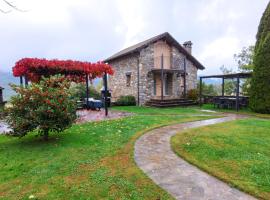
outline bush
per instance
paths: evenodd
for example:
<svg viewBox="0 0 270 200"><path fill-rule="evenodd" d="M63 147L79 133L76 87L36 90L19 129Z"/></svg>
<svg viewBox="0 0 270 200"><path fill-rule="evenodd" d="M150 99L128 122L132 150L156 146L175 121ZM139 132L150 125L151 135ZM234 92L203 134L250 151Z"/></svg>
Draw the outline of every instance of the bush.
<svg viewBox="0 0 270 200"><path fill-rule="evenodd" d="M120 98L116 101L116 105L121 106L132 106L136 105L136 99L135 97L131 95L126 95L128 96L120 96Z"/></svg>
<svg viewBox="0 0 270 200"><path fill-rule="evenodd" d="M187 94L187 98L191 100L197 101L199 96L198 94L198 90L196 89L192 89L188 91Z"/></svg>
<svg viewBox="0 0 270 200"><path fill-rule="evenodd" d="M72 100L70 90L70 84L64 77L58 76L54 76L46 79L44 78L37 84L33 83L26 88L21 87L13 85L12 84L12 88L19 94L12 97L10 102L11 106L7 111L8 112L7 121L13 130L14 131L10 134L14 136L22 137L31 132L35 130L47 140L50 132L61 132L72 125L72 124L76 118L76 104L74 100Z"/></svg>
<svg viewBox="0 0 270 200"><path fill-rule="evenodd" d="M250 105L252 110L256 112L263 113L270 113L270 27L270 2L268 5L264 13L259 26L257 36L257 40L255 48L254 63L254 70L252 79L251 84L250 95L251 93L250 100Z"/></svg>
<svg viewBox="0 0 270 200"><path fill-rule="evenodd" d="M80 83L78 84L77 84L73 86L72 87L71 92L72 90L72 96L78 100L86 98L86 85L84 84ZM90 86L89 89L89 97L96 99L101 99L101 92L97 91L93 86Z"/></svg>
<svg viewBox="0 0 270 200"><path fill-rule="evenodd" d="M0 105L0 120L4 119L6 115L6 113L4 109L4 106L2 105Z"/></svg>

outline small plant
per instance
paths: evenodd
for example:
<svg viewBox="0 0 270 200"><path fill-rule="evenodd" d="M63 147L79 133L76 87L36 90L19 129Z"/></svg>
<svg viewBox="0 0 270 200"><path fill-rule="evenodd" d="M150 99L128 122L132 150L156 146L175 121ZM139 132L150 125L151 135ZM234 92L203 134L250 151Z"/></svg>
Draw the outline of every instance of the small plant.
<svg viewBox="0 0 270 200"><path fill-rule="evenodd" d="M187 94L188 99L196 101L198 100L198 90L196 89L192 89L188 91Z"/></svg>
<svg viewBox="0 0 270 200"><path fill-rule="evenodd" d="M76 104L72 97L69 89L70 87L70 82L67 81L65 77L61 76L53 76L49 78L42 78L39 83L33 83L26 88L21 87L13 85L12 84L12 88L19 94L13 97L12 97L10 102L11 106L7 111L8 112L7 121L13 130L14 131L10 134L14 136L22 137L35 130L37 130L44 138L44 140L48 140L49 132L61 132L67 128L70 127L76 118Z"/></svg>
<svg viewBox="0 0 270 200"><path fill-rule="evenodd" d="M126 95L128 96L120 96L120 98L116 101L116 105L121 106L132 106L136 105L136 101L135 97L131 95Z"/></svg>

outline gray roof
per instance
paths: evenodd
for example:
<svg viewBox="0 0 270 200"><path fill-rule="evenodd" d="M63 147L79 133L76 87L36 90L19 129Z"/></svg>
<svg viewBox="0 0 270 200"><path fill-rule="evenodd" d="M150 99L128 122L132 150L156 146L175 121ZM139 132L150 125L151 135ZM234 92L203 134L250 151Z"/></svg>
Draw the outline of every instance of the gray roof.
<svg viewBox="0 0 270 200"><path fill-rule="evenodd" d="M137 44L129 47L120 51L119 52L104 60L104 62L110 62L114 60L128 55L133 53L137 53L141 50L145 48L149 45L159 40L163 39L167 41L168 43L173 45L182 53L199 69L205 69L205 67L193 56L180 44L167 32L166 32L162 34L161 34L144 41Z"/></svg>

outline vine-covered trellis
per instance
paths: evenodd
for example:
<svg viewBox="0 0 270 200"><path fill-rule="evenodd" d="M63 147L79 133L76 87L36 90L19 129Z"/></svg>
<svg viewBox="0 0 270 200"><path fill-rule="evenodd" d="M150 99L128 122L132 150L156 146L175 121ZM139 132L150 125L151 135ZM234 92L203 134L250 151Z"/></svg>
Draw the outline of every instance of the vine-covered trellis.
<svg viewBox="0 0 270 200"><path fill-rule="evenodd" d="M63 75L70 80L76 82L86 82L87 106L89 108L89 104L88 100L89 96L89 91L88 86L90 81L94 79L103 77L104 81L104 86L105 90L107 90L107 75L113 75L114 72L111 66L103 62L98 62L94 63L77 61L69 60L61 60L55 59L51 60L35 58L24 58L18 61L17 61L15 65L12 70L15 77L20 77L20 82L23 86L23 78L27 87L28 81L35 82L39 82L42 76L47 77L54 75L59 74ZM108 114L107 103L107 91L105 92L105 96L104 103L106 114Z"/></svg>

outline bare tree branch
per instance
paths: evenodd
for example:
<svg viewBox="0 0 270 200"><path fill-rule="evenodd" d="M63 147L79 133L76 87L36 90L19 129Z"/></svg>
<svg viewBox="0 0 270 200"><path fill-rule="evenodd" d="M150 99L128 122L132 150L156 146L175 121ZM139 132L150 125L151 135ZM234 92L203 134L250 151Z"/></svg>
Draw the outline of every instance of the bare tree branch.
<svg viewBox="0 0 270 200"><path fill-rule="evenodd" d="M25 10L19 9L18 7L11 2L7 1L8 0L3 0L3 2L13 9L18 11L21 12L28 12ZM12 10L5 11L1 9L0 8L0 12L4 13L8 13L12 11Z"/></svg>
<svg viewBox="0 0 270 200"><path fill-rule="evenodd" d="M7 10L7 11L0 9L0 13L1 12L5 14L12 12L10 11L12 10Z"/></svg>

